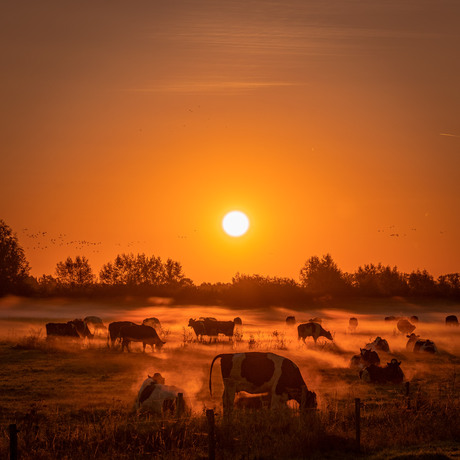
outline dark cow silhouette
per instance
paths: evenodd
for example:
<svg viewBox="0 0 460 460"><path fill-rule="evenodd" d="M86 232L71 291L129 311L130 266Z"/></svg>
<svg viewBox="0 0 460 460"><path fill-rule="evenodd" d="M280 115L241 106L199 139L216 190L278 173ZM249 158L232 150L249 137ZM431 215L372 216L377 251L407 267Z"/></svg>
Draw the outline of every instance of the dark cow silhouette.
<svg viewBox="0 0 460 460"><path fill-rule="evenodd" d="M404 378L404 374L400 367L401 362L399 362L395 359L392 359L390 363L387 363L386 367L377 366L373 364L367 367L360 372L360 378L366 382L375 383L392 383L396 384L402 382Z"/></svg>
<svg viewBox="0 0 460 460"><path fill-rule="evenodd" d="M403 318L398 321L397 326L398 329L401 333L406 334L410 334L417 328L410 321L405 318Z"/></svg>
<svg viewBox="0 0 460 460"><path fill-rule="evenodd" d="M286 325L294 325L296 324L296 320L295 316L287 316L285 322L286 320Z"/></svg>
<svg viewBox="0 0 460 460"><path fill-rule="evenodd" d="M235 325L242 325L242 319L239 317L235 317L233 321Z"/></svg>
<svg viewBox="0 0 460 460"><path fill-rule="evenodd" d="M93 338L93 335L88 328L86 324L83 320L79 319L75 319L66 323L47 323L45 327L46 327L47 338L56 337L84 338Z"/></svg>
<svg viewBox="0 0 460 460"><path fill-rule="evenodd" d="M374 340L374 341L367 344L366 344L365 348L370 350L377 351L390 352L389 345L386 339L382 339L379 335Z"/></svg>
<svg viewBox="0 0 460 460"><path fill-rule="evenodd" d="M118 322L113 322L109 324L108 328L109 332L107 339L107 345L110 346L114 347L117 340L121 341L120 332L123 327L132 325L136 325L136 323L129 321L116 321ZM109 341L110 339L110 343L109 345Z"/></svg>
<svg viewBox="0 0 460 460"><path fill-rule="evenodd" d="M149 344L154 352L154 349L160 350L166 342L162 341L159 337L155 329L149 326L141 325L126 325L121 328L120 333L120 337L122 341L122 353L125 347L129 353L129 346L130 342L143 342L143 352L145 352L146 345Z"/></svg>
<svg viewBox="0 0 460 460"><path fill-rule="evenodd" d="M224 412L231 411L234 405L235 394L242 391L252 394L268 393L272 410L283 405L289 400L295 399L302 408L316 408L316 394L308 390L297 365L287 358L271 353L247 352L248 353L224 354L219 354L213 360L210 367L209 388L212 396L212 389L211 380L213 364L217 359L221 358L221 371L224 384L223 402Z"/></svg>
<svg viewBox="0 0 460 460"><path fill-rule="evenodd" d="M447 326L451 326L458 327L459 325L458 319L457 316L453 315L450 315L446 317L445 322Z"/></svg>
<svg viewBox="0 0 460 460"><path fill-rule="evenodd" d="M401 319L403 317L397 316L387 316L386 318L385 316L385 321L397 321Z"/></svg>
<svg viewBox="0 0 460 460"><path fill-rule="evenodd" d="M380 363L380 359L377 352L364 348L360 348L360 355L355 355L351 358L350 367L355 368L363 369L363 368L372 364L379 365Z"/></svg>
<svg viewBox="0 0 460 460"><path fill-rule="evenodd" d="M193 328L196 335L198 339L204 335L216 338L220 333L230 338L233 337L234 330L235 324L233 321L218 321L213 318L206 318L195 320L191 318L189 321L188 326Z"/></svg>
<svg viewBox="0 0 460 460"><path fill-rule="evenodd" d="M351 333L357 332L356 331L358 324L358 319L354 317L353 317L349 319L349 324L348 328Z"/></svg>
<svg viewBox="0 0 460 460"><path fill-rule="evenodd" d="M148 326L155 328L157 331L158 332L157 328L161 330L161 324L158 318L154 317L150 317L152 318L147 318L143 320L142 324Z"/></svg>
<svg viewBox="0 0 460 460"><path fill-rule="evenodd" d="M406 349L409 351L417 352L437 353L438 351L436 346L434 342L430 340L426 339L426 340L419 339L420 336L413 333L410 335L406 335L409 339L406 345Z"/></svg>
<svg viewBox="0 0 460 460"><path fill-rule="evenodd" d="M410 322L414 324L415 323L419 321L419 320L418 316L414 315L410 317Z"/></svg>
<svg viewBox="0 0 460 460"><path fill-rule="evenodd" d="M311 336L314 340L315 344L316 344L318 338L322 336L332 341L333 339L331 333L323 328L320 324L312 322L304 323L298 325L298 340L302 339L304 343L306 338Z"/></svg>

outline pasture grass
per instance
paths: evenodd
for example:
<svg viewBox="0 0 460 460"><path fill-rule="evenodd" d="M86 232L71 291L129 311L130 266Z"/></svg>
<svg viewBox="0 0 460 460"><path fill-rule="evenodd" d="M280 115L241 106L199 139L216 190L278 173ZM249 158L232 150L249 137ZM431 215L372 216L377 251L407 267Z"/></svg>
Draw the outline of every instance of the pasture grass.
<svg viewBox="0 0 460 460"><path fill-rule="evenodd" d="M396 460L459 458L460 424L459 380L457 376L458 359L446 354L439 357L413 356L405 362L405 369L410 380L410 404L403 385L365 385L357 379L355 371L344 367L315 365L314 371L319 380L308 387L318 392L319 410L304 414L288 409L274 412L267 410L252 411L236 410L229 419L222 416L220 397L222 388L216 375L215 398L210 398L207 385L210 357L228 349L228 343L204 345L188 340L162 353L140 353L136 346L130 354L107 348L104 340L90 344L46 340L34 329L29 334L0 342L0 458L8 458L8 424L17 423L20 456L23 460L60 459L143 459L147 458L184 459L207 458L208 440L205 408L214 408L216 415L216 458L258 459L281 458L370 458L375 459L392 458ZM192 416L179 419L166 416L160 419L133 411L134 398L147 372L170 370L173 364L176 368L174 377L179 383L181 378L194 388ZM271 349L276 352L292 345L284 334L262 333L255 335L256 349ZM361 397L361 453L357 454L355 442L355 409L354 400ZM317 352L333 354L341 359L348 354L330 343L318 345ZM314 375L311 359L303 367L305 374ZM404 358L403 352L391 354Z"/></svg>

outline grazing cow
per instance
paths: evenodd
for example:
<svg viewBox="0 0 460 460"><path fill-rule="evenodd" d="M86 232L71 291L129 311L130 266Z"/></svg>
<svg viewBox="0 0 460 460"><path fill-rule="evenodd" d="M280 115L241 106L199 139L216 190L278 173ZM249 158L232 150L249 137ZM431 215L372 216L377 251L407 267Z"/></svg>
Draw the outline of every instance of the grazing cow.
<svg viewBox="0 0 460 460"><path fill-rule="evenodd" d="M410 335L406 335L409 339L406 345L406 349L409 351L417 352L437 353L438 351L436 346L434 342L430 340L425 340L419 339L420 336L413 333Z"/></svg>
<svg viewBox="0 0 460 460"><path fill-rule="evenodd" d="M379 336L374 339L374 341L367 344L366 344L365 348L370 350L377 351L390 352L389 345L386 339L383 339Z"/></svg>
<svg viewBox="0 0 460 460"><path fill-rule="evenodd" d="M418 322L419 320L418 316L414 315L410 317L410 322L413 324Z"/></svg>
<svg viewBox="0 0 460 460"><path fill-rule="evenodd" d="M88 328L86 324L83 320L79 319L75 319L66 323L46 323L46 329L47 337L59 337L82 338L93 338L93 335Z"/></svg>
<svg viewBox="0 0 460 460"><path fill-rule="evenodd" d="M372 364L379 365L380 363L380 359L377 352L364 348L360 348L360 355L355 355L351 358L350 367L355 368L363 369L363 368Z"/></svg>
<svg viewBox="0 0 460 460"><path fill-rule="evenodd" d="M144 412L148 412L158 416L173 415L176 410L176 403L179 393L184 394L184 391L174 386L166 385L164 384L164 380L159 373L155 374L153 378L149 376L142 384L135 402L135 409ZM183 409L187 410L187 405L184 399L184 405ZM155 376L159 375L161 379Z"/></svg>
<svg viewBox="0 0 460 460"><path fill-rule="evenodd" d="M330 332L325 330L320 324L313 322L309 322L307 323L303 323L298 325L297 330L298 328L298 340L302 339L304 343L306 338L311 336L314 340L315 344L316 344L318 338L322 336L332 341L333 338Z"/></svg>
<svg viewBox="0 0 460 460"><path fill-rule="evenodd" d="M451 326L458 327L459 325L459 324L457 316L453 315L448 315L445 320L446 326Z"/></svg>
<svg viewBox="0 0 460 460"><path fill-rule="evenodd" d="M235 317L233 321L235 325L242 325L242 319L239 317Z"/></svg>
<svg viewBox="0 0 460 460"><path fill-rule="evenodd" d="M154 347L159 351L166 342L162 341L159 337L155 329L149 326L141 325L128 325L122 327L120 331L120 337L122 340L122 347L121 351L123 352L125 347L129 353L129 346L130 342L143 342L143 351L144 353L147 344L151 346L153 353Z"/></svg>
<svg viewBox="0 0 460 460"><path fill-rule="evenodd" d="M302 408L316 408L316 394L308 390L297 365L287 358L272 353L248 352L247 353L225 354L219 354L213 360L210 367L209 388L212 396L211 376L214 362L219 358L221 359L221 372L224 384L223 403L224 412L231 411L234 405L235 393L242 391L252 394L268 393L270 400L270 408L274 409L283 405L289 400L295 399ZM301 399L303 391L305 400Z"/></svg>
<svg viewBox="0 0 460 460"><path fill-rule="evenodd" d="M101 318L96 316L87 316L83 320L88 327L88 329L90 324L94 331L94 335L98 335L100 331L101 332L106 332L107 328L104 324Z"/></svg>
<svg viewBox="0 0 460 460"><path fill-rule="evenodd" d="M321 324L322 323L322 319L319 317L314 317L316 318L309 319L308 323L309 322Z"/></svg>
<svg viewBox="0 0 460 460"><path fill-rule="evenodd" d="M401 362L399 362L395 359L392 359L390 363L387 363L386 367L377 366L373 364L367 367L360 372L360 378L365 381L371 383L402 383L404 376L403 372L400 367Z"/></svg>
<svg viewBox="0 0 460 460"><path fill-rule="evenodd" d="M137 324L129 321L116 321L118 322L113 322L109 324L108 328L109 332L107 339L107 344L109 347L109 340L110 340L112 348L114 347L116 340L120 339L121 342L120 332L123 327L128 326L135 325Z"/></svg>
<svg viewBox="0 0 460 460"><path fill-rule="evenodd" d="M416 326L413 325L410 321L405 318L403 318L398 321L397 326L398 329L401 333L406 334L410 334L415 330Z"/></svg>
<svg viewBox="0 0 460 460"><path fill-rule="evenodd" d="M193 328L197 337L201 336L206 335L210 337L217 337L220 333L230 338L234 337L233 336L235 324L233 321L218 321L213 318L204 318L199 320L189 319L188 326Z"/></svg>
<svg viewBox="0 0 460 460"><path fill-rule="evenodd" d="M286 325L290 325L288 326L294 325L296 324L296 320L295 316L287 316L285 322L286 320Z"/></svg>
<svg viewBox="0 0 460 460"><path fill-rule="evenodd" d="M349 319L349 324L348 328L350 333L355 333L358 325L358 319L354 317L353 317Z"/></svg>

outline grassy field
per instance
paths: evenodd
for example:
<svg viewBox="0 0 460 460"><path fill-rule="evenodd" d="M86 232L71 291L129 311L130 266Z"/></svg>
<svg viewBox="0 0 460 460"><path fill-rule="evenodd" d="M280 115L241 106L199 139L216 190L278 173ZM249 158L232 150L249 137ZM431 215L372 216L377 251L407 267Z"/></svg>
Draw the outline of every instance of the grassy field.
<svg viewBox="0 0 460 460"><path fill-rule="evenodd" d="M142 353L139 345L130 354L108 349L104 337L85 343L49 343L44 336L44 324L50 319L67 320L90 313L78 312L82 305L75 305L73 311L43 309L39 313L23 308L21 316L4 315L0 322L0 458L8 458L8 424L17 423L19 449L22 459L81 459L206 458L208 453L208 428L204 411L213 408L216 415L216 458L260 459L281 458L460 458L459 382L460 346L458 328L445 328L440 312L426 312L417 326L418 333L435 341L441 353L435 356L410 353L405 350L406 338L395 333L394 324L386 324L380 315L360 315L357 334L348 334L346 322L351 312L321 311L324 327L334 334L334 343L321 339L317 345L298 343L295 328L285 326L286 310L266 312L241 312L243 325L233 343L223 339L217 344L196 343L186 318L204 314L226 320L237 315L219 308L197 311L196 307L181 308L157 307L155 313L143 307L136 311L96 312L106 320L123 319L138 321L147 316L159 316L166 333L167 343L161 353ZM282 411L237 411L230 420L222 418L222 384L219 365L213 371L213 398L208 393L209 364L217 353L248 350L250 340L253 351L269 350L290 358L298 364L309 389L318 393L318 410L312 414L299 414L294 404ZM133 411L134 400L143 380L155 372L161 372L167 383L184 388L187 400L192 408L191 416L176 419L172 416L159 419ZM348 367L351 356L377 335L387 338L392 353L380 353L382 364L394 357L399 359L411 392L407 398L405 385L369 385L360 381L356 371ZM356 453L355 436L355 398L361 398L361 454ZM300 319L309 319L297 313Z"/></svg>

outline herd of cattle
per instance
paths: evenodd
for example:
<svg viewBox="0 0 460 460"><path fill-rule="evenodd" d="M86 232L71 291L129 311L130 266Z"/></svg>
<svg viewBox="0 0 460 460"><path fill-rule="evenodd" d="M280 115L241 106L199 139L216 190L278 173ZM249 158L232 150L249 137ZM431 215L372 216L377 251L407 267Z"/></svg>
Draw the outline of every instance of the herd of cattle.
<svg viewBox="0 0 460 460"><path fill-rule="evenodd" d="M276 408L290 400L296 400L301 408L316 408L316 394L308 390L297 365L289 359L269 352L222 353L214 357L210 365L209 389L212 396L211 378L213 365L217 359L221 359L221 372L224 385L223 402L224 412L230 412L235 405L243 407L248 405L248 401L256 407L266 406ZM83 319L77 319L64 323L46 323L47 340L57 337L84 338L90 339L103 332L107 334L107 346L114 348L121 342L121 351L130 351L129 346L130 342L142 342L144 353L147 344L151 346L152 350L160 350L165 343L165 336L160 321L156 318L147 318L140 324L128 321L118 321L110 323L107 328L99 317L89 316ZM385 366L381 366L379 352L390 353L389 343L381 337L377 337L351 358L350 367L359 371L359 376L363 381L373 383L390 383L397 384L404 381L404 373L400 367L401 362L394 358ZM166 385L163 377L157 372L153 377L149 376L142 384L136 399L136 408L159 414L175 410L178 395L184 391L172 385ZM238 317L231 321L220 321L211 317L202 317L198 319L190 319L188 325L193 329L198 340L203 340L203 337L216 338L221 334L232 339L236 327L242 325L242 320ZM411 352L438 353L437 347L434 342L428 339L422 339L414 332L418 318L414 316L409 318L403 317L386 317L384 321L395 321L397 330L408 338L406 349ZM333 341L333 335L321 326L321 318L313 318L306 322L297 325L297 338L304 341L311 336L315 344L320 336ZM349 318L348 331L354 334L358 326L358 318ZM457 316L451 315L446 317L446 326L459 326ZM295 317L289 315L286 319L286 326L294 326L296 322ZM238 397L241 392L247 393L249 397Z"/></svg>

